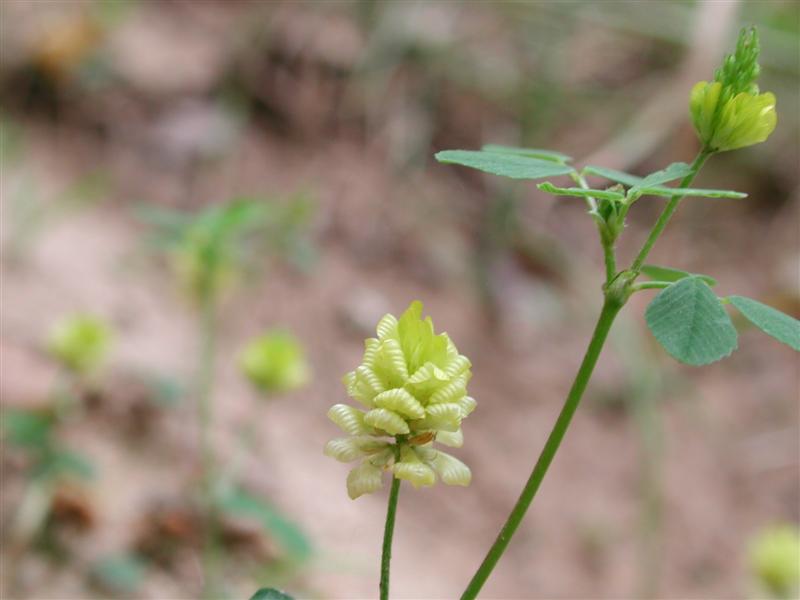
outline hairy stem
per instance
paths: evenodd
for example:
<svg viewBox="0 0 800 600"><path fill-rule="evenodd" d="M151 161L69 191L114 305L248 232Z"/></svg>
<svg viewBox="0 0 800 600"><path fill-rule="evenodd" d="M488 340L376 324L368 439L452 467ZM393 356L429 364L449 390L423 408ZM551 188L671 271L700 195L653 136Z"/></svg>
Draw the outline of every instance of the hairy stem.
<svg viewBox="0 0 800 600"><path fill-rule="evenodd" d="M653 246L662 233L664 229L678 207L684 196L672 196L663 210L661 214L651 230L649 235L631 266L630 270L636 273L640 270ZM683 188L689 186L703 165L712 154L711 150L703 149L697 155L691 166L691 171L681 182L679 187Z"/></svg>
<svg viewBox="0 0 800 600"><path fill-rule="evenodd" d="M531 504L550 465L558 449L586 388L615 318L624 303L617 298L607 296L585 355L560 413L529 478L508 518L491 548L461 597L461 600L470 600L475 599L505 550Z"/></svg>
<svg viewBox="0 0 800 600"><path fill-rule="evenodd" d="M388 600L389 596L389 588L391 552L396 513L400 484L400 479L393 477L391 489L389 497L384 533L381 568L380 591L380 600Z"/></svg>
<svg viewBox="0 0 800 600"><path fill-rule="evenodd" d="M602 243L604 254L604 258L606 278L606 284L609 284L613 280L617 273L616 258L614 244L613 242L608 242L602 239Z"/></svg>

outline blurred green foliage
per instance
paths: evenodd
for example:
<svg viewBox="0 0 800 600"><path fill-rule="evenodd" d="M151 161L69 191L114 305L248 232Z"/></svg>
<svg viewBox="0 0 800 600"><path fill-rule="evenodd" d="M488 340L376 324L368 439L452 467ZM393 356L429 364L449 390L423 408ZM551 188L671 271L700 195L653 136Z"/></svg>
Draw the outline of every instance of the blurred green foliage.
<svg viewBox="0 0 800 600"><path fill-rule="evenodd" d="M137 591L144 580L146 573L146 563L140 558L131 554L120 554L106 557L91 565L89 575L92 582L102 589L117 595L129 595Z"/></svg>
<svg viewBox="0 0 800 600"><path fill-rule="evenodd" d="M224 204L210 206L196 213L189 213L152 206L139 206L138 216L153 227L149 240L150 246L165 252L181 286L195 300L217 296L263 265L266 257L277 255L303 267L308 267L313 260L314 252L308 229L314 214L314 205L306 194L298 194L281 203L261 198L236 198Z"/></svg>
<svg viewBox="0 0 800 600"><path fill-rule="evenodd" d="M223 514L254 519L262 526L267 535L276 541L283 554L283 560L292 565L297 565L308 560L312 554L311 542L298 525L264 499L252 494L238 486L229 486L217 500L217 505Z"/></svg>
<svg viewBox="0 0 800 600"><path fill-rule="evenodd" d="M30 476L34 479L53 480L64 477L82 480L91 479L94 475L94 469L87 458L64 447L57 437L59 420L55 411L50 409L35 410L11 409L3 412L2 421L2 429L3 437L11 446L15 446L25 451L31 458Z"/></svg>

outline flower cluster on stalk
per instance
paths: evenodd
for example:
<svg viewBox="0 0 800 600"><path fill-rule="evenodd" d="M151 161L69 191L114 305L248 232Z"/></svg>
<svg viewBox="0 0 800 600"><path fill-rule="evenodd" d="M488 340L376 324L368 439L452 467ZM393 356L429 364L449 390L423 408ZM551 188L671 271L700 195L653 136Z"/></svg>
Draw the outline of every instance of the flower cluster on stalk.
<svg viewBox="0 0 800 600"><path fill-rule="evenodd" d="M726 56L722 67L716 71L713 82L700 81L693 87L690 97L690 112L695 129L704 147L711 151L726 151L741 148L765 141L776 127L777 117L775 108L776 100L772 93L760 93L756 80L761 69L758 64L759 44L755 29L741 31L734 54Z"/></svg>
<svg viewBox="0 0 800 600"><path fill-rule="evenodd" d="M471 479L470 469L456 458L434 447L434 443L459 448L463 442L461 423L475 408L476 401L467 394L467 384L471 376L471 362L457 350L447 333L435 334L431 318L422 319L422 304L415 300L399 319L390 314L385 315L377 325L377 337L367 339L361 364L343 378L348 394L363 405L365 411L345 404L335 404L327 414L348 436L329 440L324 453L342 462L360 461L348 474L347 487L351 499L379 490L383 484L383 474L388 471L396 478L409 481L416 487L433 485L439 477L447 485L468 485Z"/></svg>

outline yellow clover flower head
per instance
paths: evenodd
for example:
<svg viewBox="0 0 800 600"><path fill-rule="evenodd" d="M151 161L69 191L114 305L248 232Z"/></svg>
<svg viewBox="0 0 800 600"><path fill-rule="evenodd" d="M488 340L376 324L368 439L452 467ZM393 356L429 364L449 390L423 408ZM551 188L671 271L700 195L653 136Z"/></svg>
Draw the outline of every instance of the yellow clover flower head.
<svg viewBox="0 0 800 600"><path fill-rule="evenodd" d="M343 462L361 461L347 477L348 493L352 499L381 489L384 471L391 471L394 477L406 480L416 487L433 485L438 477L446 484L467 486L471 479L471 471L462 462L434 447L434 442L455 448L463 444L461 421L474 410L476 403L467 393L471 364L457 349L446 333L436 334L430 317L422 320L422 303L415 300L399 319L388 313L377 324L377 338L367 338L362 363L342 379L349 395L367 408L362 410L343 404L336 404L328 412L329 418L349 435L331 440L325 447L325 454Z"/></svg>
<svg viewBox="0 0 800 600"><path fill-rule="evenodd" d="M302 386L308 382L309 376L309 369L302 346L294 336L287 332L278 331L265 334L253 340L245 347L240 356L240 366L242 371L249 380L259 391L266 393L288 391Z"/></svg>
<svg viewBox="0 0 800 600"><path fill-rule="evenodd" d="M775 598L796 598L800 588L800 532L796 526L786 524L773 526L765 529L756 536L751 544L749 552L751 567L760 584Z"/></svg>
<svg viewBox="0 0 800 600"><path fill-rule="evenodd" d="M734 54L726 56L722 67L715 72L714 82L699 81L693 88L690 95L690 113L694 127L704 147L713 151L726 151L744 147L765 141L775 128L777 121L775 96L769 92L761 94L755 81L760 71L758 63L759 47L756 29L741 31Z"/></svg>
<svg viewBox="0 0 800 600"><path fill-rule="evenodd" d="M48 342L48 351L69 370L78 374L86 374L97 369L106 360L112 341L112 332L106 323L95 317L87 315L74 315L58 322L51 331Z"/></svg>

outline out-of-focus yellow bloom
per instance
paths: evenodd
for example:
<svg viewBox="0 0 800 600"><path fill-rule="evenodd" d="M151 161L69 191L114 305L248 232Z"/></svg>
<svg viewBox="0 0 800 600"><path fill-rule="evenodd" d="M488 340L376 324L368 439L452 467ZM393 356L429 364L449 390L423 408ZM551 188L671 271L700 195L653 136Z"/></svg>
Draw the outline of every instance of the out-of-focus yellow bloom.
<svg viewBox="0 0 800 600"><path fill-rule="evenodd" d="M86 315L75 315L58 322L50 333L48 344L48 348L52 355L68 369L79 374L86 374L97 369L106 360L112 341L112 333L108 325L98 318Z"/></svg>
<svg viewBox="0 0 800 600"><path fill-rule="evenodd" d="M475 400L467 395L467 384L471 376L471 362L461 355L446 333L436 335L430 318L421 319L422 304L415 300L398 321L392 314L385 315L377 325L378 338L367 338L362 364L343 378L349 395L365 406L366 411L343 404L336 404L328 412L328 417L350 436L332 440L325 446L325 454L343 462L362 461L350 473L347 480L348 493L352 499L381 489L383 471L391 471L395 477L409 481L415 487L432 486L439 477L447 485L468 485L472 477L469 468L457 459L433 447L434 441L453 448L462 446L461 421L475 409Z"/></svg>
<svg viewBox="0 0 800 600"><path fill-rule="evenodd" d="M775 96L771 93L760 93L756 82L760 69L758 64L759 46L757 32L753 29L741 31L734 54L725 57L722 67L716 71L713 82L701 81L694 86L690 95L690 113L698 137L706 149L719 152L745 147L765 141L775 128L777 121Z"/></svg>
<svg viewBox="0 0 800 600"><path fill-rule="evenodd" d="M754 538L749 551L751 567L759 582L774 598L784 599L797 598L800 591L800 532L796 526L790 525L778 525L763 530Z"/></svg>
<svg viewBox="0 0 800 600"><path fill-rule="evenodd" d="M243 372L255 387L264 393L287 391L300 387L308 381L310 371L301 345L293 335L285 332L272 332L259 337L248 344L243 351L240 357L240 364Z"/></svg>

